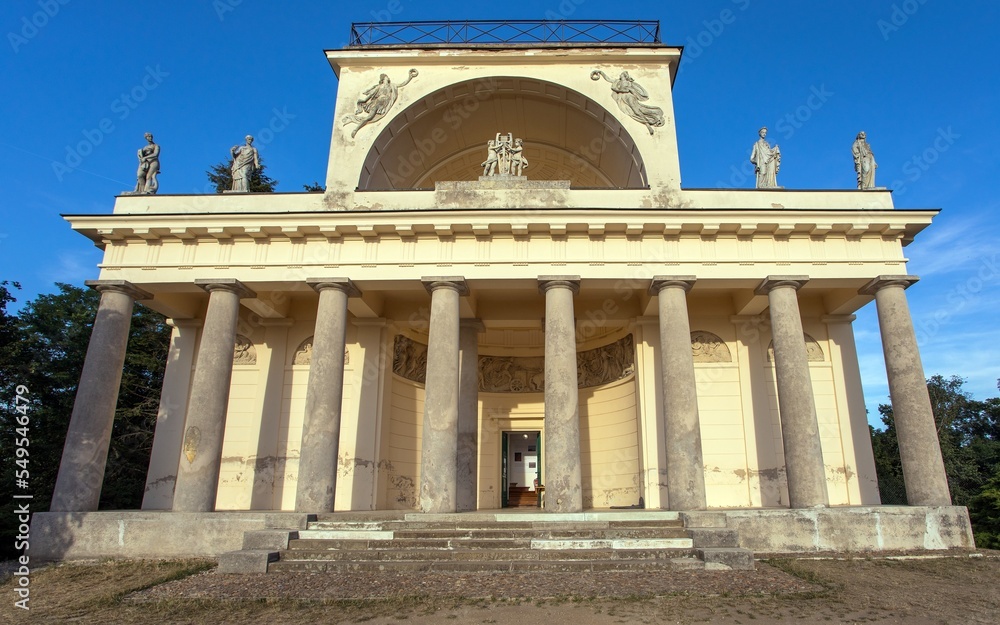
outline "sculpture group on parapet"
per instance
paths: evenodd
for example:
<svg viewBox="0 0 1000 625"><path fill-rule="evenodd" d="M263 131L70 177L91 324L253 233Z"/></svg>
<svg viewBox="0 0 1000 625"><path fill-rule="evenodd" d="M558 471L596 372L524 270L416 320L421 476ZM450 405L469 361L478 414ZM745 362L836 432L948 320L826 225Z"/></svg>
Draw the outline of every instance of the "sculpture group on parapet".
<svg viewBox="0 0 1000 625"><path fill-rule="evenodd" d="M406 85L420 74L416 69L410 69L406 80L398 85L394 85L387 74L381 74L379 83L365 91L357 101L355 114L344 117L343 125L354 123L359 124L351 133L352 139L366 125L382 119L394 105L398 97L398 90Z"/></svg>
<svg viewBox="0 0 1000 625"><path fill-rule="evenodd" d="M512 133L505 134L497 133L495 138L488 141L487 145L488 157L481 165L483 169L483 177L500 176L522 176L523 170L527 168L529 164L523 153L523 141L519 138L515 139Z"/></svg>

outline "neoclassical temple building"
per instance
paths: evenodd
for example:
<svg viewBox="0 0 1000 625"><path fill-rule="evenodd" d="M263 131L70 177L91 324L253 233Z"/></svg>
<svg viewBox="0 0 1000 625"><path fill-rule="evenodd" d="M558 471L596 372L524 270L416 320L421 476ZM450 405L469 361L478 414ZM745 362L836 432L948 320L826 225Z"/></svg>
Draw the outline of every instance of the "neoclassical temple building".
<svg viewBox="0 0 1000 625"><path fill-rule="evenodd" d="M952 508L905 292L918 278L907 274L904 251L937 212L896 208L889 190L685 189L681 182L672 91L681 54L640 21L593 40L429 41L405 32L381 40L356 28L351 46L326 53L339 81L325 193L136 194L119 196L108 214L67 215L70 226L105 251L95 287L102 295L50 513L35 524L86 526L97 507L133 303L138 301L168 317L173 333L142 510L121 523L231 511L225 518L266 518L260 514L395 510L448 513L520 506L554 514L620 507L681 511L726 510L733 519L763 511L838 511L878 518L880 502L852 324L857 309L876 301L898 433L915 544L971 545L965 509Z"/></svg>

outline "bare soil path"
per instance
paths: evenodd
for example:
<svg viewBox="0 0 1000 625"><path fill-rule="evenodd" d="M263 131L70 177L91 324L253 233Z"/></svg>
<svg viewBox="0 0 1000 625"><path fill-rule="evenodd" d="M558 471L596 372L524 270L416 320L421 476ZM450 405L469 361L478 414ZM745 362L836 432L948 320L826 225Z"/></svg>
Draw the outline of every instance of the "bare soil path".
<svg viewBox="0 0 1000 625"><path fill-rule="evenodd" d="M17 579L0 575L0 623L138 623L245 624L364 623L375 625L466 623L505 625L577 625L693 623L801 624L808 623L1000 624L1000 552L981 552L974 557L920 559L776 560L759 563L757 572L725 572L558 574L357 574L353 575L297 574L254 576L221 575L206 561L138 561L56 565L34 570L30 577L30 611L15 608Z"/></svg>

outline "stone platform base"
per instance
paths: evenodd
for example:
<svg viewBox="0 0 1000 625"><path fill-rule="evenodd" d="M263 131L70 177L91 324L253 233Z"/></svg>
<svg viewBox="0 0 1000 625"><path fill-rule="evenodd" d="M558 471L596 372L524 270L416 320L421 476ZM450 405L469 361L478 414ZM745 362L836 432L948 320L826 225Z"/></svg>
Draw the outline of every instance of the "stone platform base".
<svg viewBox="0 0 1000 625"><path fill-rule="evenodd" d="M737 531L740 546L758 554L861 553L954 550L975 550L975 545L967 510L963 507L872 506L868 507L837 507L799 510L779 509L749 509L682 513L687 527L724 527Z"/></svg>
<svg viewBox="0 0 1000 625"><path fill-rule="evenodd" d="M215 557L222 553L243 548L244 532L272 528L301 529L306 527L310 514L288 512L241 512L186 513L163 511L103 511L82 513L48 512L37 513L32 516L30 538L31 560L54 561L105 558L160 558Z"/></svg>
<svg viewBox="0 0 1000 625"><path fill-rule="evenodd" d="M840 507L808 510L764 509L715 510L679 513L686 528L727 528L738 533L738 546L759 554L864 553L976 549L967 512L965 507ZM31 525L31 557L43 561L106 558L157 558L212 557L244 548L244 533L269 529L302 530L317 516L290 512L238 512L188 513L137 511L112 511L83 513L44 512L33 515ZM541 512L483 511L444 515L428 515L398 511L352 512L325 514L322 518L349 521L404 519L408 521L441 521L451 519L491 523L549 521L597 521L612 517L617 520L669 517L678 518L678 513L657 510L640 510L624 512L597 511L560 515Z"/></svg>

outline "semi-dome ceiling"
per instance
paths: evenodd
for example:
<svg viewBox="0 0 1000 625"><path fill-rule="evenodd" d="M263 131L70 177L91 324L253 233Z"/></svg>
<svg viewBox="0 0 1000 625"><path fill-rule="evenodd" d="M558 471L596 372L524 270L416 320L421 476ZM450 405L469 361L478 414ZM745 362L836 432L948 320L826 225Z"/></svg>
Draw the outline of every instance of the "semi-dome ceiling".
<svg viewBox="0 0 1000 625"><path fill-rule="evenodd" d="M631 136L604 107L576 91L553 83L522 77L494 77L457 83L434 92L413 103L393 118L380 133L368 155L357 186L361 190L433 189L436 182L476 180L483 173L480 165L487 157L486 144L499 132L523 139L525 156L531 165L523 172L532 180L569 180L575 188L645 188L647 184L644 164Z"/></svg>

